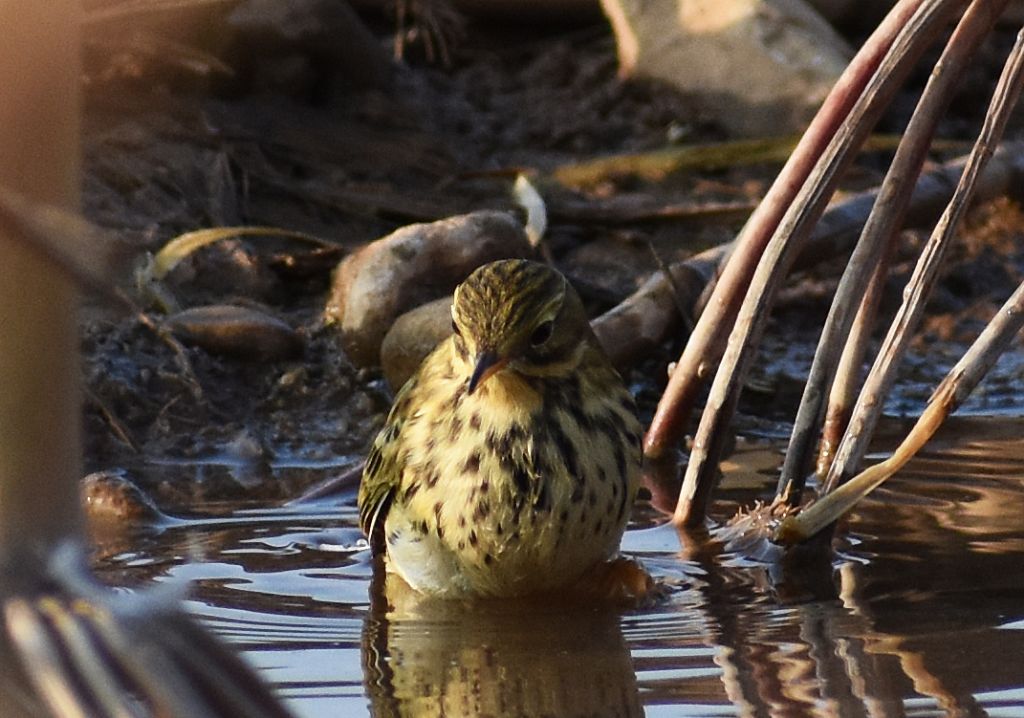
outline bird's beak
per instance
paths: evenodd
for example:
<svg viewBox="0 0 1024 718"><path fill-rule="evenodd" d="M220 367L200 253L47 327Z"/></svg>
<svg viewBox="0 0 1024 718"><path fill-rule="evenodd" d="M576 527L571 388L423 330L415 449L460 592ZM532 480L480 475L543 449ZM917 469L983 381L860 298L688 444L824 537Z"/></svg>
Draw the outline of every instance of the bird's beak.
<svg viewBox="0 0 1024 718"><path fill-rule="evenodd" d="M468 394L473 394L477 387L481 385L490 377L505 367L507 363L507 359L500 358L494 350L483 350L476 357L474 370L470 379L467 391Z"/></svg>

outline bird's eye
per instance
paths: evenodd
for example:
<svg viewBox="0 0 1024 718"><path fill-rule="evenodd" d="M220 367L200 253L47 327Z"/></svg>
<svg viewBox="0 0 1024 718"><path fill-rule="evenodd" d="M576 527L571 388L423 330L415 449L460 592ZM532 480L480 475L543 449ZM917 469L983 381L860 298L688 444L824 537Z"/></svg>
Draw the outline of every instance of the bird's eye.
<svg viewBox="0 0 1024 718"><path fill-rule="evenodd" d="M461 337L461 332L454 319L452 319L451 328L452 328L452 332L457 336Z"/></svg>
<svg viewBox="0 0 1024 718"><path fill-rule="evenodd" d="M534 347L538 347L544 344L551 338L553 331L553 321L545 321L536 328L530 337L530 344Z"/></svg>

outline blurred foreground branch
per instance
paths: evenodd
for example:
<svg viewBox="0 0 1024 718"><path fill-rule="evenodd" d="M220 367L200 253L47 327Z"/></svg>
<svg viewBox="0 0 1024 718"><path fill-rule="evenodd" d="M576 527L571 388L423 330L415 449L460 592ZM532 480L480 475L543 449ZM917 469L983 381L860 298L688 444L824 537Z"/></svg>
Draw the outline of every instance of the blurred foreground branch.
<svg viewBox="0 0 1024 718"><path fill-rule="evenodd" d="M0 266L5 274L0 286L0 412L0 602L4 611L0 633L0 702L5 716L165 716L196 718L219 716L262 716L278 718L288 715L250 669L165 596L115 597L90 577L82 550L83 522L78 489L81 467L79 364L75 281L111 293L107 265L90 227L72 214L78 203L79 0L0 3L0 24L7 38L0 45L0 189L0 212Z"/></svg>

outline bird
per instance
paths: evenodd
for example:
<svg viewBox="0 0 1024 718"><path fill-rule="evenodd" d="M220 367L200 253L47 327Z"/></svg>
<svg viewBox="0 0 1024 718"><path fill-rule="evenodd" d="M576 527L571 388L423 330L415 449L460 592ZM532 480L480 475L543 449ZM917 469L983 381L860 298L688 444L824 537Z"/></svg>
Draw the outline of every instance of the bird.
<svg viewBox="0 0 1024 718"><path fill-rule="evenodd" d="M397 394L389 414L368 453L358 492L359 521L375 554L384 553L386 570L422 594L461 597L508 597L555 592L580 580L587 572L615 560L640 483L641 431L634 398L600 346L577 292L560 272L545 263L513 258L477 267L455 290L452 305L452 334L439 344Z"/></svg>

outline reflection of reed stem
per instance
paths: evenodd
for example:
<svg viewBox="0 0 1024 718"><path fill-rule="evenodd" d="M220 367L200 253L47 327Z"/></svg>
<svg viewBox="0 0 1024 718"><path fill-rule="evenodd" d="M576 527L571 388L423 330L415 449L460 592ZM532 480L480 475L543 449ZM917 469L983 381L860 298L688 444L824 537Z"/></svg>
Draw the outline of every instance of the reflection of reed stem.
<svg viewBox="0 0 1024 718"><path fill-rule="evenodd" d="M846 565L840 570L841 598L844 607L858 622L859 627L855 634L846 630L846 635L855 636L844 640L841 657L845 663L857 669L853 683L856 697L866 708L871 718L905 714L904 705L899 699L899 689L892 677L897 673L883 665L883 658L890 657L896 659L904 676L910 680L916 692L934 698L939 705L955 715L961 715L965 706L969 707L968 715L979 713L977 702L969 690L955 686L927 668L924 653L911 647L907 636L891 633L878 628L871 603L862 598L863 587L857 585L857 571Z"/></svg>

